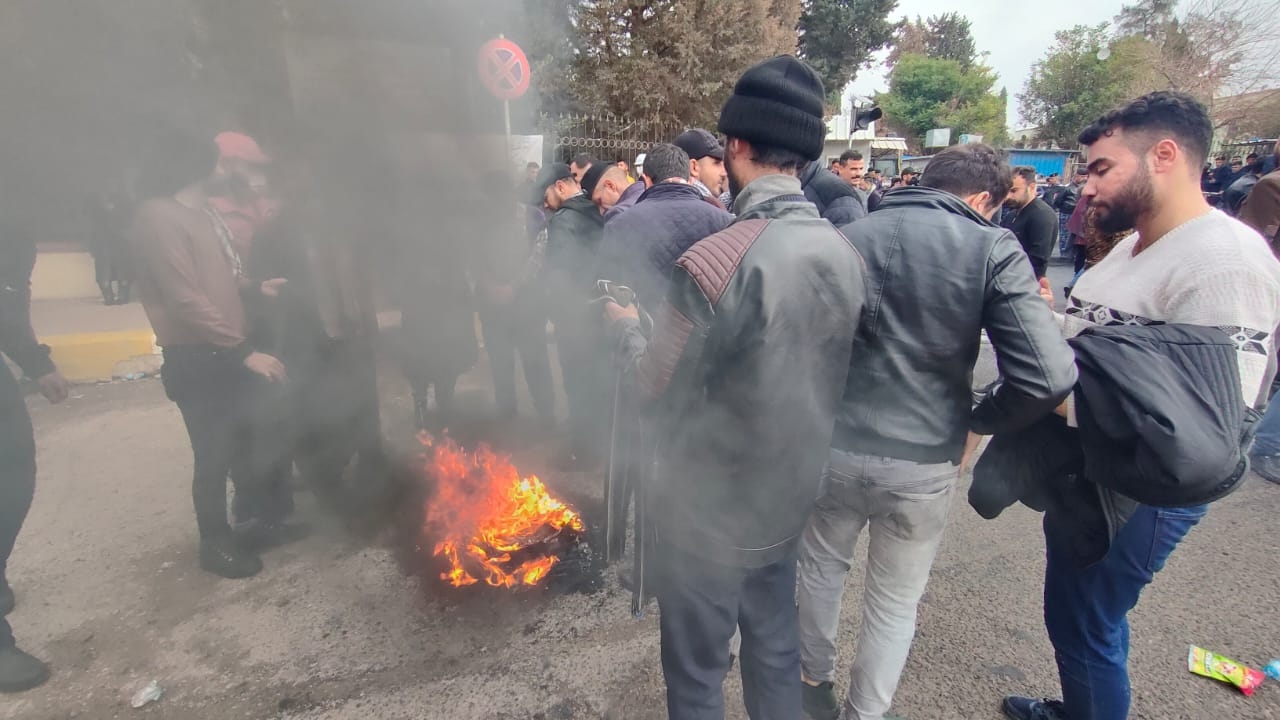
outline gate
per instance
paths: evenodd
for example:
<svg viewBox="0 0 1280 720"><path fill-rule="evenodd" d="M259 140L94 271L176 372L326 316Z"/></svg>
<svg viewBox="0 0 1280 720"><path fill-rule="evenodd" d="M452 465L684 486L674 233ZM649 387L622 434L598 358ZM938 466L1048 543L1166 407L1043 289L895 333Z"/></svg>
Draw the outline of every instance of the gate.
<svg viewBox="0 0 1280 720"><path fill-rule="evenodd" d="M611 162L623 160L633 166L637 155L646 152L653 144L672 141L684 128L677 123L657 120L645 120L605 114L601 115L564 115L548 119L546 132L553 140L550 161L568 163L575 154L586 153L599 160Z"/></svg>

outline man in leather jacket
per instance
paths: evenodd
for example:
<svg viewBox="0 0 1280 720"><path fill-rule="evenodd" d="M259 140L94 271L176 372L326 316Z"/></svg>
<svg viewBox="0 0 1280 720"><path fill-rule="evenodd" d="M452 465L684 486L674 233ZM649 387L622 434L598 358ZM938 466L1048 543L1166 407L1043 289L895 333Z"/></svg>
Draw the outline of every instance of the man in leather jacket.
<svg viewBox="0 0 1280 720"><path fill-rule="evenodd" d="M1011 171L1001 153L983 144L950 147L931 160L918 186L901 188L885 196L877 212L841 229L866 260L869 311L859 330L827 465L827 489L816 505L801 542L799 600L805 707L812 718L835 718L841 709L832 684L841 598L859 534L870 525L864 618L845 702L846 717L881 717L889 708L912 642L918 601L925 591L970 433L990 434L1004 428L1021 428L1051 413L1070 391L1076 377L1072 354L1028 267L1026 256L1014 235L990 221L1011 188ZM1004 379L1003 386L973 409L971 392L973 373L984 329L994 347Z"/></svg>
<svg viewBox="0 0 1280 720"><path fill-rule="evenodd" d="M646 495L655 512L654 583L661 610L661 658L667 686L668 714L674 720L720 720L725 716L722 684L730 665L728 646L736 628L741 628L743 685L748 715L754 720L797 717L801 702L795 587L796 548L819 487L822 466L864 298L862 262L851 245L805 198L795 172L820 156L824 136L822 83L814 71L793 57L779 56L756 65L743 75L720 115L719 128L727 137L725 156L737 219L727 228L693 245L676 263L666 301L655 316L653 339L646 341L633 308L605 305L624 363L633 367L637 390L655 419L658 463Z"/></svg>

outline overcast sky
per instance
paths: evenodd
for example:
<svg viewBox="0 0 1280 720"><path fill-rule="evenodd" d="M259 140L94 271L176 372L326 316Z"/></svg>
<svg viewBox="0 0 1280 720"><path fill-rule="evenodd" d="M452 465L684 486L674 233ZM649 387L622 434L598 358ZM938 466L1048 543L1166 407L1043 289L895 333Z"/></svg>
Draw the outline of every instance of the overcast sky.
<svg viewBox="0 0 1280 720"><path fill-rule="evenodd" d="M1011 130L1022 126L1017 115L1016 96L1021 90L1034 62L1040 59L1053 42L1055 32L1079 24L1093 24L1112 20L1123 4L1122 0L1070 0L1063 2L1048 0L997 3L978 0L899 0L898 7L891 16L895 19L903 16L924 18L949 12L958 12L970 20L977 51L988 53L985 62L995 70L999 77L996 86L997 92L1002 85L1008 88L1010 99L1007 122ZM870 70L861 70L851 88L856 95L868 95L888 89L882 57Z"/></svg>

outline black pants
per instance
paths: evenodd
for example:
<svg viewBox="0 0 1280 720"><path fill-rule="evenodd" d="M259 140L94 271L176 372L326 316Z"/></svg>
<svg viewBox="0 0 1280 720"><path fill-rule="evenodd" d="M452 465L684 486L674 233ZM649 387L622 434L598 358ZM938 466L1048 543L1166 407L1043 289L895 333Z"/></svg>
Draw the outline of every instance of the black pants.
<svg viewBox="0 0 1280 720"><path fill-rule="evenodd" d="M334 510L356 511L379 499L387 488L387 465L381 438L375 355L372 337L327 341L306 362L295 397L297 431L296 460L302 474L308 481L320 500ZM354 484L345 483L345 470L354 458L356 462L353 475Z"/></svg>
<svg viewBox="0 0 1280 720"><path fill-rule="evenodd" d="M583 323L574 324L572 319L556 323L556 342L568 407L573 452L577 456L591 460L603 458L607 451L614 396L614 386L609 377L609 354L602 340Z"/></svg>
<svg viewBox="0 0 1280 720"><path fill-rule="evenodd" d="M1087 246L1086 245L1074 245L1074 261L1073 265L1075 273L1079 273L1085 266L1087 258Z"/></svg>
<svg viewBox="0 0 1280 720"><path fill-rule="evenodd" d="M543 419L555 419L554 389L547 345L545 316L525 309L518 302L500 307L485 307L480 310L483 336L494 382L495 402L500 415L513 416L517 414L516 359L517 353L536 413Z"/></svg>
<svg viewBox="0 0 1280 720"><path fill-rule="evenodd" d="M794 720L802 716L798 616L795 600L796 560L794 553L784 560L758 569L733 568L712 563L666 544L660 544L655 554L657 595L660 607L661 657L667 689L668 712L670 720L724 720L723 681L729 670L729 644L736 628L742 632L741 664L744 701L751 720Z"/></svg>
<svg viewBox="0 0 1280 720"><path fill-rule="evenodd" d="M281 522L294 510L291 480L298 430L298 420L294 412L295 383L272 383L256 378L251 378L253 390L245 399L243 420L239 423L234 445L245 455L232 465L232 478L236 491L233 507L233 516L238 523L252 521Z"/></svg>
<svg viewBox="0 0 1280 720"><path fill-rule="evenodd" d="M8 560L33 499L36 473L35 447L30 416L15 379L7 368L0 367L0 577L4 576ZM0 648L11 647L13 640L10 625L0 616Z"/></svg>
<svg viewBox="0 0 1280 720"><path fill-rule="evenodd" d="M246 444L250 402L255 389L256 378L242 363L212 348L200 347L165 347L162 380L167 396L178 405L188 432L193 451L194 465L192 491L198 529L202 539L224 536L231 531L227 520L226 485L229 475L236 482L236 495L252 498L257 490L251 483L253 474L249 467L250 449Z"/></svg>

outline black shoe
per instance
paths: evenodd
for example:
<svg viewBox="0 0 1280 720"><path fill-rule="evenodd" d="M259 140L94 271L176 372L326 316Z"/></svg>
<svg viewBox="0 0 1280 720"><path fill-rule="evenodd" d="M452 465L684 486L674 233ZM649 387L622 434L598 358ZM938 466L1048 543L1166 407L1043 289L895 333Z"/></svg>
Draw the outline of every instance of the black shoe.
<svg viewBox="0 0 1280 720"><path fill-rule="evenodd" d="M255 521L236 531L236 537L242 547L255 551L262 551L299 541L309 536L311 532L310 526L304 523L287 523L283 521L260 521Z"/></svg>
<svg viewBox="0 0 1280 720"><path fill-rule="evenodd" d="M1270 482L1280 484L1280 455L1270 455L1250 454L1249 457L1251 468L1254 472L1264 479Z"/></svg>
<svg viewBox="0 0 1280 720"><path fill-rule="evenodd" d="M1012 720L1067 720L1067 716L1062 702L1057 700L1043 699L1035 699L1026 697L1008 696L1002 701L1002 709L1005 715Z"/></svg>
<svg viewBox="0 0 1280 720"><path fill-rule="evenodd" d="M32 689L41 685L49 679L50 671L46 664L13 646L0 649L0 693L16 693Z"/></svg>
<svg viewBox="0 0 1280 720"><path fill-rule="evenodd" d="M13 611L16 605L16 597L11 587L3 576L0 576L0 617L6 616Z"/></svg>
<svg viewBox="0 0 1280 720"><path fill-rule="evenodd" d="M202 540L200 547L200 565L204 570L228 579L238 579L254 576L262 570L263 566L261 560L256 553L242 548L232 535L224 537Z"/></svg>
<svg viewBox="0 0 1280 720"><path fill-rule="evenodd" d="M833 683L829 681L815 685L802 681L802 697L803 709L806 715L813 720L836 720L840 714L840 703L835 693Z"/></svg>

